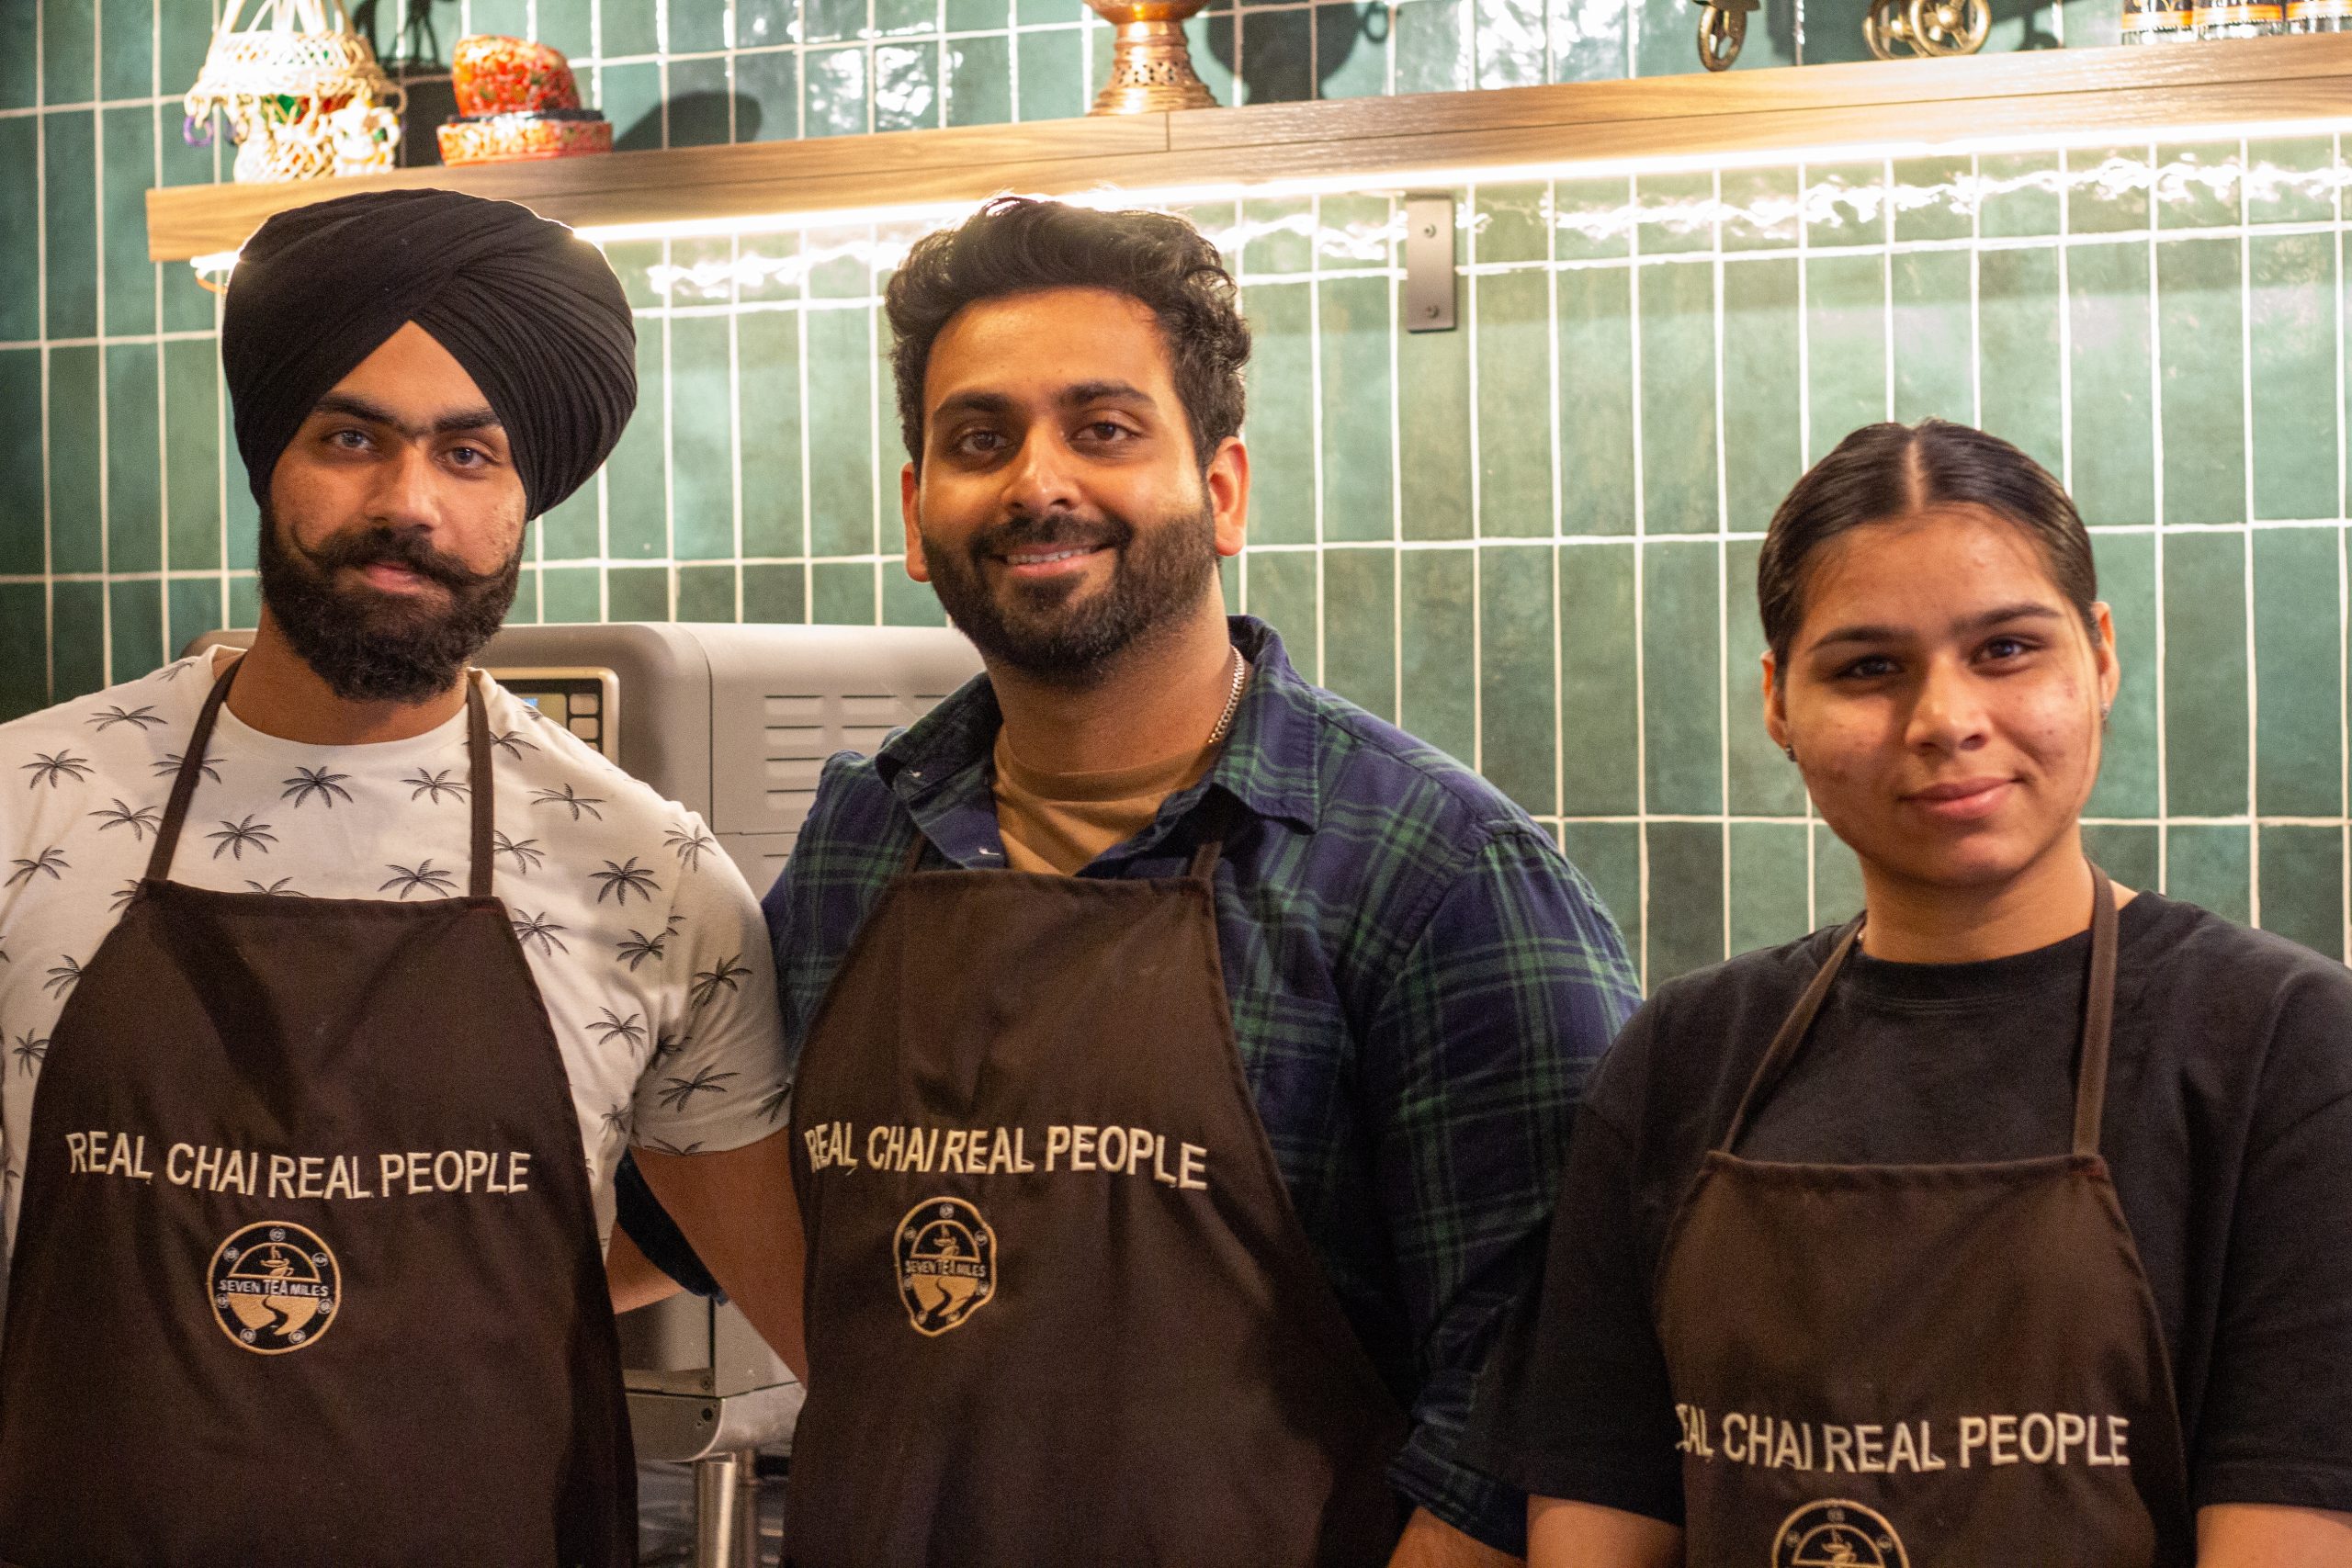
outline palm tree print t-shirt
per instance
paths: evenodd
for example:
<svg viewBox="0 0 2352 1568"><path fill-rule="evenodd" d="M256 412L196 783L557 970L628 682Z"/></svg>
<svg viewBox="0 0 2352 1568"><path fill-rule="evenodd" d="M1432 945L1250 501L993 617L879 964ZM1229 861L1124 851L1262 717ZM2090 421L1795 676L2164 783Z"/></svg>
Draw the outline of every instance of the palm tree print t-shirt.
<svg viewBox="0 0 2352 1568"><path fill-rule="evenodd" d="M602 1235L613 1224L613 1171L631 1144L677 1153L727 1151L775 1133L786 1122L788 1085L766 931L752 890L694 812L665 800L493 682L485 685L496 793L493 881L545 1000L579 1120ZM202 656L0 727L0 1248L12 1248L32 1108L51 1033L67 998L142 875L184 748L212 679ZM257 732L222 709L169 876L190 886L253 894L410 901L462 896L468 885L470 799L463 711L432 731L403 740L353 746L309 746Z"/></svg>

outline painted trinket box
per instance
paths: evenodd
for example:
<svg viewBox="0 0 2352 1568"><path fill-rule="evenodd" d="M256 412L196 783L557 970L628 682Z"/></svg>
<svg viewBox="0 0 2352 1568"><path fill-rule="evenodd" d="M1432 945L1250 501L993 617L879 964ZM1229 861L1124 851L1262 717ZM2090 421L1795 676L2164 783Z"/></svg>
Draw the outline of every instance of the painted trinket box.
<svg viewBox="0 0 2352 1568"><path fill-rule="evenodd" d="M460 113L437 127L436 135L445 165L551 158L611 151L612 126L599 111L582 107L576 84L564 55L544 45L503 36L475 35L459 40L453 57L453 86Z"/></svg>

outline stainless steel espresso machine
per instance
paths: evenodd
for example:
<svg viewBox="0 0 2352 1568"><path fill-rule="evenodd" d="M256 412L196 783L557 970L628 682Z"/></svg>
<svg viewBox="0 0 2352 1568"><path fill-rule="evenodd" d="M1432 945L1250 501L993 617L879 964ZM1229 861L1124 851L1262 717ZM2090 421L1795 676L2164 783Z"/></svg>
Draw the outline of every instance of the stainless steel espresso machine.
<svg viewBox="0 0 2352 1568"><path fill-rule="evenodd" d="M975 649L948 629L770 625L616 623L509 626L492 639L479 660L502 683L664 795L696 811L758 894L771 886L808 814L824 760L842 750L872 753L893 730L910 724L981 668ZM694 1466L695 1568L748 1568L757 1561L752 1487L756 1452L787 1450L803 1389L735 1309L684 1293L618 1319L629 1409L639 1458ZM247 645L250 632L213 632L190 646Z"/></svg>

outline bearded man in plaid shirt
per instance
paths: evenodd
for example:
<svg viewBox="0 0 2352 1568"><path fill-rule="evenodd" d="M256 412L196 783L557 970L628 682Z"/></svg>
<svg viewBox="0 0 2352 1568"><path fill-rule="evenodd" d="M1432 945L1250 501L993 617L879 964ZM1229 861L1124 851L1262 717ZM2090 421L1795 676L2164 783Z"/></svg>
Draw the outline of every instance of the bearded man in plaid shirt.
<svg viewBox="0 0 2352 1568"><path fill-rule="evenodd" d="M918 244L890 284L909 567L983 653L988 671L872 757L832 758L793 857L766 901L796 1078L796 1171L807 1235L810 1397L795 1446L789 1560L800 1563L1437 1564L1506 1562L1522 1544L1524 1498L1466 1467L1455 1451L1473 1384L1509 1303L1536 1271L1580 1085L1637 997L1613 922L1546 831L1468 768L1300 677L1270 626L1224 613L1217 560L1242 548L1250 467L1238 433L1250 335L1214 247L1179 219L1006 198Z"/></svg>

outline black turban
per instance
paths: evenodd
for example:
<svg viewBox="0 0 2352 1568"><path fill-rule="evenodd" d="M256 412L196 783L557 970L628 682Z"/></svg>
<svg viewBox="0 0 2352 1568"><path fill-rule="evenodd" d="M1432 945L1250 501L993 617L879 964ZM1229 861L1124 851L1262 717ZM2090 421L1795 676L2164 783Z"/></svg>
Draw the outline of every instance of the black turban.
<svg viewBox="0 0 2352 1568"><path fill-rule="evenodd" d="M317 401L405 323L413 321L451 354L481 389L504 428L533 518L556 506L593 475L617 441L636 404L635 330L626 294L600 252L567 229L515 204L430 188L354 195L274 214L243 246L228 288L220 349L239 446L254 496L266 505L275 464Z"/></svg>

